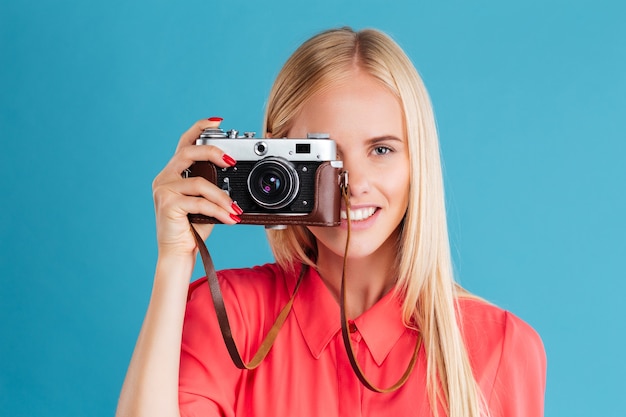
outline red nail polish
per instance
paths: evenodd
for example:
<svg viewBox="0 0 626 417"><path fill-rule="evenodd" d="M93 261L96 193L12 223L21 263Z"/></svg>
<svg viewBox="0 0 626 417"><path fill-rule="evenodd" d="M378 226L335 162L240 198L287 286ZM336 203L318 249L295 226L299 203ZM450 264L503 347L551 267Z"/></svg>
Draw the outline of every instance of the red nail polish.
<svg viewBox="0 0 626 417"><path fill-rule="evenodd" d="M209 121L218 122L224 121L223 120L223 118L219 117L212 117L208 118Z"/></svg>
<svg viewBox="0 0 626 417"><path fill-rule="evenodd" d="M244 211L240 208L236 202L233 202L231 206L231 208L235 211L237 215L241 215L243 212Z"/></svg>
<svg viewBox="0 0 626 417"><path fill-rule="evenodd" d="M241 222L241 218L233 214L229 214L230 218L234 220L235 222L239 223Z"/></svg>
<svg viewBox="0 0 626 417"><path fill-rule="evenodd" d="M226 154L223 154L222 158L224 162L226 162L229 166L233 166L237 163L236 162L233 158Z"/></svg>

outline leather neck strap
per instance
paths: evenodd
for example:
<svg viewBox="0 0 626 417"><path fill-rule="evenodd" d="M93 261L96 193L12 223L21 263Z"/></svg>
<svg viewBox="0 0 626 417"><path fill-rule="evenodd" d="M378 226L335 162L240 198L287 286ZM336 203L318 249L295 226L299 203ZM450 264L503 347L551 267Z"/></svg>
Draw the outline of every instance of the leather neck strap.
<svg viewBox="0 0 626 417"><path fill-rule="evenodd" d="M264 339L256 353L250 361L246 363L242 360L235 342L233 338L231 329L222 294L217 277L214 265L204 242L192 224L191 228L202 259L214 305L215 310L222 335L228 351L235 365L240 369L253 369L259 366L268 353L272 346L293 305L295 297L305 274L309 266L303 265L291 298L278 315L275 322Z"/></svg>
<svg viewBox="0 0 626 417"><path fill-rule="evenodd" d="M348 320L346 312L346 280L348 252L351 231L349 192L347 187L342 187L342 196L346 207L347 219L347 235L343 261L340 301L342 337L347 354L353 370L360 381L364 386L372 391L380 393L387 393L395 391L405 384L413 370L417 360L422 339L419 333L413 354L405 372L396 383L387 388L380 388L374 385L364 374L356 359L352 342L348 328Z"/></svg>
<svg viewBox="0 0 626 417"><path fill-rule="evenodd" d="M191 228L202 259L221 332L228 351L235 365L240 369L253 369L259 366L270 350L280 330L292 308L294 300L304 276L308 269L308 265L302 265L301 271L292 295L288 302L282 310L250 362L246 364L241 357L233 337L219 284L214 266L206 245L192 224ZM341 189L346 208L348 229L343 264L341 286L340 308L341 312L341 327L342 335L347 354L353 370L360 381L366 388L379 393L387 393L399 389L408 379L413 370L417 360L422 340L419 333L414 352L406 370L397 382L388 388L379 388L370 382L365 376L355 357L352 341L349 334L346 310L346 285L345 281L348 250L350 235L350 214L349 191L346 173Z"/></svg>

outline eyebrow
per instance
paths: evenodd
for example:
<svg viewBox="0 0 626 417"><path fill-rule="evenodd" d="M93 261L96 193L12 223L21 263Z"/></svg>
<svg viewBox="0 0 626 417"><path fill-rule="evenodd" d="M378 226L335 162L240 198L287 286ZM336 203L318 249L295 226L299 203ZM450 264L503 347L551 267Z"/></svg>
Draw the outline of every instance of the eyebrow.
<svg viewBox="0 0 626 417"><path fill-rule="evenodd" d="M396 136L392 135L385 135L381 136L368 139L366 142L369 145L373 145L384 142L389 141L391 141L403 143L405 142L404 140Z"/></svg>

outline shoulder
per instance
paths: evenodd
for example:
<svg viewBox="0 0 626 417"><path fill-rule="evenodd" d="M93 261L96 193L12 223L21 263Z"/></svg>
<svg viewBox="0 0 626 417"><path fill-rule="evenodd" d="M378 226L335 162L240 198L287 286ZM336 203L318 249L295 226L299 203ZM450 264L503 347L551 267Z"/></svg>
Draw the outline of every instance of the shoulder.
<svg viewBox="0 0 626 417"><path fill-rule="evenodd" d="M274 263L248 268L229 269L217 271L220 291L230 319L234 325L241 324L241 329L250 326L263 326L266 317L274 317L288 298L288 286L293 274ZM188 294L187 313L187 321L196 315L208 316L215 316L211 293L207 278L203 277L191 283Z"/></svg>
<svg viewBox="0 0 626 417"><path fill-rule="evenodd" d="M539 335L532 326L511 312L489 303L478 299L468 298L459 298L458 303L458 312L462 330L468 346L479 345L483 347L487 344L497 345L510 344L524 344L533 348L543 350L543 344Z"/></svg>
<svg viewBox="0 0 626 417"><path fill-rule="evenodd" d="M217 275L221 290L224 295L229 294L236 296L247 298L266 293L270 293L285 285L285 279L288 273L276 264L272 263L248 268L228 269L217 271ZM209 288L206 276L191 283L188 295L188 301L191 302L199 298L210 296Z"/></svg>
<svg viewBox="0 0 626 417"><path fill-rule="evenodd" d="M537 331L526 322L507 310L480 300L463 298L458 301L459 317L467 351L477 380L496 416L503 415L519 416L517 415L543 415L543 401L546 379L546 355L543 343Z"/></svg>

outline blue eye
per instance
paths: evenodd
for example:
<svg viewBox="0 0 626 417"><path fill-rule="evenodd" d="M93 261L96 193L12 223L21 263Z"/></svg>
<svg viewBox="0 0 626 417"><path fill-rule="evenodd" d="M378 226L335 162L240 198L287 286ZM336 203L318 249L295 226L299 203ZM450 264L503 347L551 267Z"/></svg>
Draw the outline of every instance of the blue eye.
<svg viewBox="0 0 626 417"><path fill-rule="evenodd" d="M393 151L388 147L384 146L379 146L375 148L374 149L374 153L377 155L385 155Z"/></svg>

